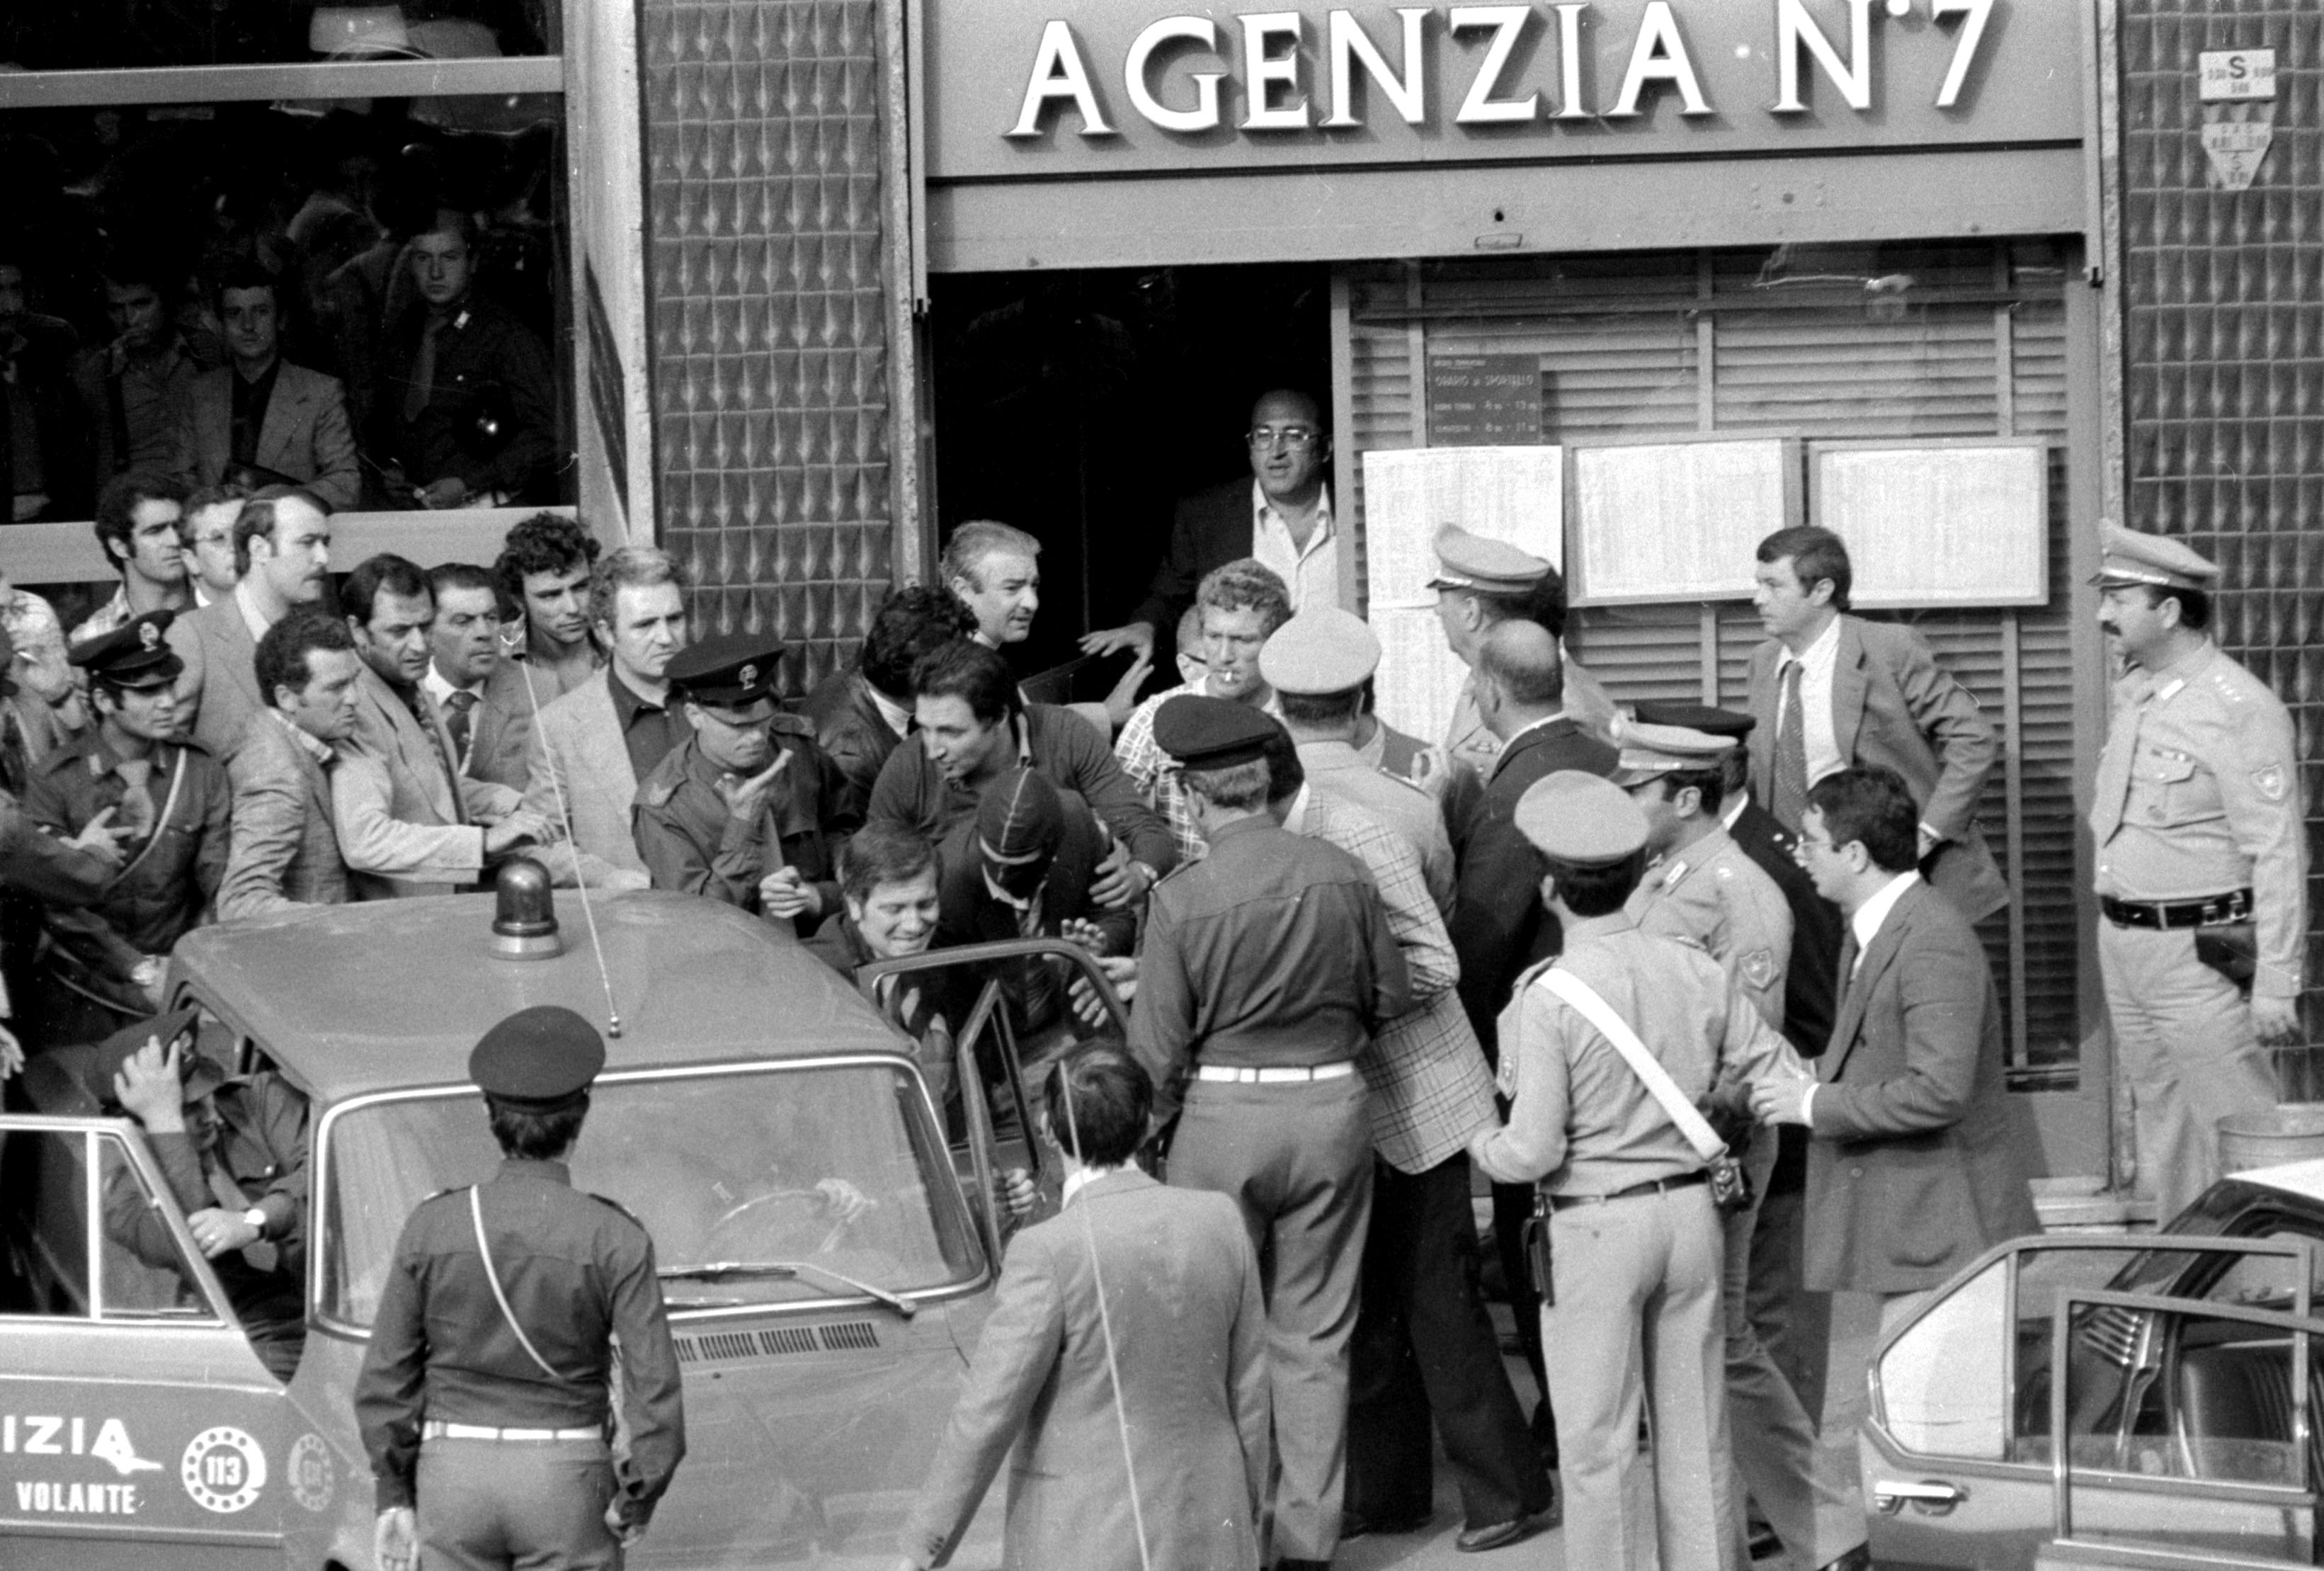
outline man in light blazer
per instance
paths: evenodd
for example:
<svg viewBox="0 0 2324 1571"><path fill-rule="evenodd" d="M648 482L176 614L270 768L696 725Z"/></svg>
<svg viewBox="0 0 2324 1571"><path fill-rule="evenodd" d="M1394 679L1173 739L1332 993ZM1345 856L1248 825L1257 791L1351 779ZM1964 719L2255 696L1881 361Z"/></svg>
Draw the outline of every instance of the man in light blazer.
<svg viewBox="0 0 2324 1571"><path fill-rule="evenodd" d="M479 879L488 860L525 842L545 845L555 838L546 819L524 809L519 793L510 787L457 777L451 767L452 744L438 708L420 685L429 661L433 605L425 577L407 559L383 552L361 563L346 581L341 598L364 669L357 680L354 734L331 773L335 826L357 899L451 892Z"/></svg>
<svg viewBox="0 0 2324 1571"><path fill-rule="evenodd" d="M180 709L190 714L190 738L213 756L229 762L250 720L266 707L253 665L259 638L295 606L318 605L328 587L330 512L328 504L300 487L276 487L263 491L245 504L234 527L233 541L239 578L234 593L173 621L165 637L184 665L176 688Z"/></svg>
<svg viewBox="0 0 2324 1571"><path fill-rule="evenodd" d="M992 1312L918 1503L902 1534L899 1571L945 1566L1002 1463L1012 1455L1001 1560L1014 1571L1140 1571L1140 1566L1254 1571L1261 1565L1258 1522L1271 1462L1264 1310L1255 1255L1235 1203L1220 1194L1160 1185L1130 1162L1145 1136L1153 1090L1143 1068L1119 1042L1093 1041L1060 1062L1044 1094L1045 1125L1065 1155L1064 1213L1019 1234L1010 1245ZM1137 1539L1142 1512L1146 1557Z"/></svg>
<svg viewBox="0 0 2324 1571"><path fill-rule="evenodd" d="M632 836L632 812L640 782L691 732L680 702L672 696L667 676L669 662L688 641L683 580L676 559L655 548L624 546L598 561L591 584L592 618L609 656L607 663L542 710L534 732L525 797L527 808L562 827L578 853L642 881L647 872Z"/></svg>
<svg viewBox="0 0 2324 1571"><path fill-rule="evenodd" d="M217 901L220 919L274 914L312 905L345 903L351 896L347 870L339 854L328 772L355 728L362 664L346 625L319 610L300 610L278 622L260 641L254 664L269 706L254 718L228 770L234 790L229 859Z"/></svg>
<svg viewBox="0 0 2324 1571"><path fill-rule="evenodd" d="M1868 622L1848 614L1852 573L1844 542L1830 531L1802 525L1775 531L1758 545L1755 604L1769 638L1754 650L1749 663L1751 791L1786 829L1798 833L1807 787L1836 770L1857 764L1890 768L1902 777L1923 809L1917 830L1920 870L1974 922L2005 907L2010 892L1974 820L1980 792L1999 755L1996 735L1973 697L1937 664L1927 643L1908 626Z"/></svg>
<svg viewBox="0 0 2324 1571"><path fill-rule="evenodd" d="M252 263L227 273L215 298L232 362L193 378L177 411L174 437L175 469L180 481L194 489L217 485L235 467L253 467L307 487L336 508L353 506L360 491L360 467L340 382L279 357L281 293L274 275Z"/></svg>
<svg viewBox="0 0 2324 1571"><path fill-rule="evenodd" d="M1804 1287L1836 1293L1819 1468L1835 1487L1855 1489L1855 1432L1866 1411L1866 1369L1878 1336L1914 1311L1927 1294L1989 1245L2038 1230L2024 1153L2033 1132L2015 1129L2005 1095L2002 1016L1986 954L1960 908L1935 894L1916 871L1922 812L1903 778L1892 769L1855 767L1824 777L1809 790L1798 856L1822 895L1839 906L1848 923L1839 969L1841 990L1831 1043L1812 1079L1768 1080L1752 1089L1753 1110L1764 1123L1803 1124L1810 1132Z"/></svg>

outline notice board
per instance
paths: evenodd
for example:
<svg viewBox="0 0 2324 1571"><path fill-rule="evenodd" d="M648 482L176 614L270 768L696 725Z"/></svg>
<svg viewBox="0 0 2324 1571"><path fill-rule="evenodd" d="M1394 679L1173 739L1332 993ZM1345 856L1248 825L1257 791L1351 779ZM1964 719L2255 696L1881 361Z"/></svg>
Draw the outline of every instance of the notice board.
<svg viewBox="0 0 2324 1571"><path fill-rule="evenodd" d="M1853 572L1852 601L1866 608L2010 606L2046 604L2051 445L2043 439L1987 439L1916 442L1818 442L1810 448L1811 516L1847 541Z"/></svg>
<svg viewBox="0 0 2324 1571"><path fill-rule="evenodd" d="M1799 443L1792 438L1758 438L1576 447L1571 450L1569 603L1579 605L1747 598L1753 593L1754 551L1760 539L1802 518Z"/></svg>
<svg viewBox="0 0 2324 1571"><path fill-rule="evenodd" d="M1433 447L1536 445L1542 442L1543 422L1540 356L1527 354L1431 355L1426 359L1429 439Z"/></svg>

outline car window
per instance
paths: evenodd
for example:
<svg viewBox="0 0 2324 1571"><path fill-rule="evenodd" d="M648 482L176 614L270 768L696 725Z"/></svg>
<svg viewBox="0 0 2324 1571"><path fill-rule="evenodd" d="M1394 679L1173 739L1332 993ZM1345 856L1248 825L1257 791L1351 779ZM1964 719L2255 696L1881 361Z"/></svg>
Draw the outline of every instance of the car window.
<svg viewBox="0 0 2324 1571"><path fill-rule="evenodd" d="M945 1154L927 1123L918 1081L887 1063L768 1067L742 1072L610 1077L597 1083L571 1168L575 1187L616 1202L647 1227L663 1271L715 1264L807 1262L898 1293L936 1289L970 1279L982 1268ZM324 1138L324 1311L334 1321L360 1326L371 1322L405 1218L429 1194L489 1179L499 1163L480 1096L467 1090L362 1104L331 1118ZM716 1308L835 1297L827 1280L738 1272L665 1284L673 1308Z"/></svg>
<svg viewBox="0 0 2324 1571"><path fill-rule="evenodd" d="M134 1320L211 1315L192 1266L168 1220L161 1202L137 1169L121 1136L107 1131L9 1129L0 1153L0 1216L5 1216L6 1280L0 1291L0 1314ZM88 1230L92 1185L98 1201L99 1232L93 1241Z"/></svg>
<svg viewBox="0 0 2324 1571"><path fill-rule="evenodd" d="M105 1223L97 1253L98 1304L102 1318L139 1320L208 1314L185 1250L165 1220L160 1200L135 1167L122 1139L110 1133L96 1136L99 1171L98 1184Z"/></svg>

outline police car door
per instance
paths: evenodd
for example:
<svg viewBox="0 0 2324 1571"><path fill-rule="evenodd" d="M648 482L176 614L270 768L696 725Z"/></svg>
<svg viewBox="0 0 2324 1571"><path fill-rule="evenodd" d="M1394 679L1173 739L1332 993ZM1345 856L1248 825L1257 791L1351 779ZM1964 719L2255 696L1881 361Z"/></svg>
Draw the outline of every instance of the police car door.
<svg viewBox="0 0 2324 1571"><path fill-rule="evenodd" d="M865 966L856 974L859 987L889 1021L926 1046L927 1017L942 1012L952 1039L954 1071L938 1113L973 1214L996 1261L1006 1236L1019 1224L1055 1210L1061 1175L1037 1136L1038 1092L1050 1062L1078 1042L1101 1034L1119 1039L1127 1028L1127 1012L1087 949L1065 940L1041 938L963 946ZM1035 1213L1019 1217L1002 1201L1001 1175L1020 1169L1032 1178L1042 1197Z"/></svg>
<svg viewBox="0 0 2324 1571"><path fill-rule="evenodd" d="M2054 1489L2071 1465L2074 1532L2080 1539L2163 1546L2181 1553L2309 1552L2315 1517L2305 1458L2283 1426L2309 1405L2289 1384L2291 1353L2238 1354L2238 1335L2220 1318L2240 1314L2309 1315L2316 1258L2311 1242L2163 1236L2029 1238L1987 1252L1886 1339L1872 1363L1871 1413L1856 1441L1874 1561L1882 1567L2030 1568L2048 1562L2058 1530ZM2218 1311L2205 1322L2115 1301L2141 1293L2182 1295Z"/></svg>
<svg viewBox="0 0 2324 1571"><path fill-rule="evenodd" d="M143 1141L127 1123L105 1118L0 1114L0 1564L10 1570L138 1563L174 1566L282 1564L281 1525L288 1397L252 1352Z"/></svg>

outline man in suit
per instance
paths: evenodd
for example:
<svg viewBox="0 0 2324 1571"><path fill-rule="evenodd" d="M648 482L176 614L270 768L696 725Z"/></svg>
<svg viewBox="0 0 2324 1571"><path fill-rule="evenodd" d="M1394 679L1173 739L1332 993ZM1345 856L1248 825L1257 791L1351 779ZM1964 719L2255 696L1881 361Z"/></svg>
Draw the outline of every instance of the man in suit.
<svg viewBox="0 0 2324 1571"><path fill-rule="evenodd" d="M632 815L639 785L689 733L667 675L670 660L689 642L683 578L676 558L656 548L631 546L610 552L597 565L591 585L591 614L598 638L609 652L608 663L543 710L537 722L525 794L527 807L559 826L579 854L644 881L648 871L633 839Z"/></svg>
<svg viewBox="0 0 2324 1571"><path fill-rule="evenodd" d="M1866 1371L1877 1336L1915 1309L1927 1294L1987 1246L2038 1229L2022 1143L2014 1139L2005 1091L2002 1014L1984 950L1960 908L1932 892L1917 870L1924 814L1897 771L1858 765L1826 776L1809 790L1800 839L1802 865L1849 922L1839 969L1844 984L1831 1043L1813 1077L1773 1077L1751 1087L1752 1108L1763 1123L1800 1124L1811 1132L1805 1285L1849 1297L1836 1304L1821 1433L1823 1476L1837 1488L1856 1489L1855 1430L1866 1413Z"/></svg>
<svg viewBox="0 0 2324 1571"><path fill-rule="evenodd" d="M1831 531L1797 525L1769 535L1757 549L1755 604L1769 638L1753 651L1749 663L1751 777L1754 792L1784 827L1798 832L1808 788L1822 776L1854 764L1895 770L1924 808L1917 831L1921 870L1975 922L2005 907L2010 893L1974 820L1979 796L1998 755L1997 738L1972 696L1937 664L1926 642L1912 628L1847 615L1852 573L1844 543Z"/></svg>
<svg viewBox="0 0 2324 1571"><path fill-rule="evenodd" d="M429 661L429 635L435 611L426 578L414 563L384 552L367 559L348 575L340 597L364 670L357 679L355 723L346 751L331 772L335 825L354 891L362 900L447 892L478 881L488 861L527 841L544 845L555 838L545 818L526 809L513 788L457 777L452 766L452 744L439 712L420 684Z"/></svg>
<svg viewBox="0 0 2324 1571"><path fill-rule="evenodd" d="M1256 1571L1269 1456L1266 1327L1257 1262L1234 1204L1218 1194L1161 1186L1130 1162L1145 1134L1153 1094L1145 1070L1118 1044L1095 1040L1060 1062L1044 1091L1044 1125L1063 1152L1065 1212L1017 1235L1005 1260L997 1298L918 1502L904 1530L897 1571L944 1566L1012 1447L1002 1561L1018 1571L1139 1571L1142 1566Z"/></svg>
<svg viewBox="0 0 2324 1571"><path fill-rule="evenodd" d="M78 352L78 339L67 321L31 310L25 246L0 245L0 515L14 522L87 517L94 493L91 437L86 411L70 381L70 367Z"/></svg>
<svg viewBox="0 0 2324 1571"><path fill-rule="evenodd" d="M215 757L229 761L249 720L265 707L253 668L257 639L293 607L321 603L329 583L330 507L312 494L295 487L269 487L245 504L234 526L234 548L239 578L234 593L171 623L168 637L183 663L177 688L181 711L191 710L191 738Z"/></svg>
<svg viewBox="0 0 2324 1571"><path fill-rule="evenodd" d="M347 625L320 610L302 608L280 621L260 639L254 666L269 706L252 722L228 769L234 792L229 858L218 898L218 916L229 919L349 901L348 872L339 854L328 772L355 728L362 664Z"/></svg>
<svg viewBox="0 0 2324 1571"><path fill-rule="evenodd" d="M816 742L840 771L850 790L845 807L860 815L865 810L881 766L908 734L913 722L912 670L923 656L978 630L974 615L950 590L936 586L905 585L890 591L876 614L854 667L835 671L816 685L801 703L799 713L814 725Z"/></svg>
<svg viewBox="0 0 2324 1571"><path fill-rule="evenodd" d="M229 272L218 288L215 302L224 327L231 364L196 376L178 411L174 439L174 471L190 489L216 485L232 470L254 468L280 480L301 485L337 509L353 506L360 492L360 468L342 388L336 379L280 358L280 286L274 275L254 263Z"/></svg>
<svg viewBox="0 0 2324 1571"><path fill-rule="evenodd" d="M489 572L472 563L446 563L428 574L437 615L430 636L431 660L422 685L445 716L458 772L466 778L502 784L521 791L528 782L533 715L558 697L551 678L507 655L501 640L503 625L499 593Z"/></svg>
<svg viewBox="0 0 2324 1571"><path fill-rule="evenodd" d="M1080 641L1084 654L1100 655L1133 648L1144 661L1153 658L1157 629L1175 626L1206 575L1228 562L1254 557L1286 583L1294 612L1310 604L1334 605L1340 602L1339 546L1327 481L1332 442L1319 402L1305 392L1282 387L1263 394L1252 407L1247 441L1251 475L1198 493L1179 501L1167 552L1156 570L1148 596L1122 626L1092 632Z"/></svg>
<svg viewBox="0 0 2324 1571"><path fill-rule="evenodd" d="M1474 678L1480 716L1499 743L1480 799L1456 847L1456 893L1448 929L1460 960L1460 997L1489 1062L1499 1063L1497 1022L1517 979L1527 967L1556 952L1560 937L1555 919L1540 903L1540 855L1516 823L1516 809L1529 787L1552 772L1570 769L1610 777L1619 756L1611 745L1583 726L1564 709L1563 665L1555 638L1537 623L1508 619L1488 628L1478 641ZM1533 1206L1530 1186L1497 1183L1493 1194L1496 1240L1522 1347L1544 1398L1533 1428L1551 1467L1557 1458L1539 1335L1537 1305L1526 1278L1519 1235Z"/></svg>
<svg viewBox="0 0 2324 1571"><path fill-rule="evenodd" d="M161 609L181 613L189 606L188 572L179 541L187 492L166 474L136 471L109 479L99 492L94 527L99 547L122 580L112 596L72 630L70 642L76 644L109 633L145 612Z"/></svg>

